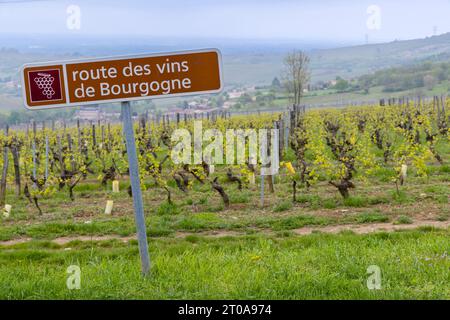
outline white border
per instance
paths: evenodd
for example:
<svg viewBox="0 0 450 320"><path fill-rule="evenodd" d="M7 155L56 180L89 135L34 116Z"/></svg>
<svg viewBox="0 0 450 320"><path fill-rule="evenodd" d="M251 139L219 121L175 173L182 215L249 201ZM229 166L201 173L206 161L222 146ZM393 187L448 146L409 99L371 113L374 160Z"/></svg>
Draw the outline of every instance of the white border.
<svg viewBox="0 0 450 320"><path fill-rule="evenodd" d="M208 48L206 49L166 52L134 55L112 56L86 59L79 59L59 61L52 61L41 63L28 63L21 66L19 70L22 88L22 97L25 108L29 110L37 110L80 106L109 103L116 103L126 101L131 101L146 100L162 98L166 98L204 94L217 93L222 91L224 86L223 77L222 55L219 49L213 48ZM213 52L217 53L218 57L220 87L214 90L200 91L182 93L168 94L163 94L148 96L142 96L130 98L122 98L103 100L83 102L76 103L68 102L61 104L55 104L40 106L28 106L27 99L24 75L24 69L30 67L43 67L57 65L63 65L63 79L60 79L65 82L66 101L69 101L66 73L66 64L78 63L95 62L114 60L124 60L138 58L146 58L184 54L204 53L206 52Z"/></svg>

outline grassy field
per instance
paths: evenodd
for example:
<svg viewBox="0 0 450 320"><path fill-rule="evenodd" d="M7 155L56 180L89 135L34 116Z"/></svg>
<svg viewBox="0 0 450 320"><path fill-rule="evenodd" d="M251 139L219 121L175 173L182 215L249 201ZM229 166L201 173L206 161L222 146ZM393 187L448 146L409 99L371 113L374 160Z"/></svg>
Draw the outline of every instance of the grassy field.
<svg viewBox="0 0 450 320"><path fill-rule="evenodd" d="M35 241L16 245L0 253L1 268L0 275L0 297L5 298L23 299L38 298L79 298L100 299L105 298L174 299L338 299L401 299L405 298L430 299L450 299L448 245L449 231L423 229L418 231L366 235L342 234L338 235L316 234L302 237L255 235L211 239L199 236L190 236L183 239L157 239L150 242L150 252L153 264L151 274L143 280L138 269L138 252L136 242L123 243L118 240L85 242L73 241L61 246L47 241ZM367 290L366 281L368 275L365 271L369 265L378 265L382 271L382 290ZM68 290L66 286L66 268L70 265L79 265L81 269L81 290Z"/></svg>
<svg viewBox="0 0 450 320"><path fill-rule="evenodd" d="M211 299L450 299L450 263L449 184L450 178L448 166L431 166L427 178L412 177L398 195L392 183L386 182L381 172L371 183L356 180L357 188L345 202L333 188L324 183L316 184L310 191L302 190L295 204L291 202L288 179L282 176L276 181L274 194L268 194L264 207L259 206L259 188L256 184L241 192L235 185L225 184L230 193L231 207L224 209L219 196L207 185L194 185L188 196L174 192L174 205L168 205L162 192L149 188L144 194L152 269L147 280L141 277L131 198L126 194L127 180L121 181L121 193L112 193L110 185L105 191L96 180L87 181L76 188L76 200L72 203L64 193L58 193L50 199L42 201L43 216L37 215L34 207L24 199L17 201L10 189L7 198L13 205L12 215L0 221L0 298L13 299L62 298ZM368 277L367 268L372 265L380 266L382 275L382 290L369 290L366 284ZM70 290L66 288L67 269L72 264L81 268L81 290ZM114 200L115 206L111 216L103 213L106 200Z"/></svg>

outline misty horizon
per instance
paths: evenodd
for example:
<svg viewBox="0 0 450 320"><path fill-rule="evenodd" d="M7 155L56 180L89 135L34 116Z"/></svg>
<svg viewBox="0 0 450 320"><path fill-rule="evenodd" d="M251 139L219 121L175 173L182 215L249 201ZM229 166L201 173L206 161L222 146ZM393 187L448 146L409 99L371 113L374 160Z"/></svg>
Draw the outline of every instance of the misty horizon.
<svg viewBox="0 0 450 320"><path fill-rule="evenodd" d="M275 41L301 41L307 43L329 43L349 45L386 42L422 38L445 33L450 31L450 20L446 17L450 9L450 1L442 0L432 0L425 3L413 3L406 1L360 1L356 4L350 0L317 2L288 0L278 1L237 1L233 0L226 3L202 0L180 1L176 0L147 2L139 0L128 1L126 5L115 1L43 1L0 1L0 35L51 35L97 37L119 36L126 37L147 37L205 39L217 39ZM75 28L69 28L67 19L74 13L72 5L78 10L80 22Z"/></svg>

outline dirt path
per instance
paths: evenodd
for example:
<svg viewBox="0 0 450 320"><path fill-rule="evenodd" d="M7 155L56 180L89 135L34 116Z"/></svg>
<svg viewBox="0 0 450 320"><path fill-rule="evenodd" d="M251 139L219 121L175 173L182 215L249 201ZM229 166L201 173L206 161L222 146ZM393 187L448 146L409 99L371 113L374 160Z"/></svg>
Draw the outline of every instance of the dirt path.
<svg viewBox="0 0 450 320"><path fill-rule="evenodd" d="M127 237L123 237L116 235L106 235L104 236L80 236L60 237L52 239L50 241L59 245L65 245L73 241L81 241L85 242L90 241L104 241L116 239L120 240L125 243L133 239L137 239L135 235ZM10 246L27 242L38 239L26 238L20 238L4 241L0 241L0 246ZM48 239L42 239L44 241Z"/></svg>
<svg viewBox="0 0 450 320"><path fill-rule="evenodd" d="M437 228L450 228L450 221L424 221L417 221L411 224L396 225L391 223L361 224L336 225L321 227L304 227L292 230L297 235L308 235L315 232L319 232L335 234L344 231L351 231L357 234L366 234L376 232L392 232L400 230L408 230L415 229L420 227L429 226ZM65 245L73 241L104 241L116 239L126 243L132 240L136 239L136 235L124 237L117 235L106 235L102 236L79 236L61 237L50 240L52 242L59 245ZM193 235L209 237L243 236L247 233L225 230L217 230L215 231L201 232L197 233L179 232L175 234L175 238L184 238L187 236ZM29 238L21 238L4 241L0 241L0 246L6 247L28 242L34 239L27 237ZM260 230L260 232L267 234L267 233L271 234L273 232L269 230Z"/></svg>
<svg viewBox="0 0 450 320"><path fill-rule="evenodd" d="M114 235L94 236L74 236L60 237L49 240L54 243L60 245L65 245L73 241L81 241L85 242L92 241L98 241L119 240L125 243L129 242L131 240L136 240L137 238L135 234L130 236L123 237L118 235ZM181 232L177 232L175 235L176 238L184 238L190 235L195 235L211 237L240 236L245 235L242 233L231 231L211 231L209 232L195 233ZM34 240L38 240L29 237L25 237L4 241L0 241L0 246L10 246L25 243ZM48 239L42 239L44 241Z"/></svg>
<svg viewBox="0 0 450 320"><path fill-rule="evenodd" d="M338 233L344 231L351 231L358 234L364 234L383 231L386 232L393 232L399 230L408 230L415 229L420 227L429 226L437 228L446 228L450 227L450 221L417 221L410 224L403 224L397 225L390 223L362 224L337 225L321 227L305 227L293 230L296 235L307 235L312 233L318 231L326 233Z"/></svg>

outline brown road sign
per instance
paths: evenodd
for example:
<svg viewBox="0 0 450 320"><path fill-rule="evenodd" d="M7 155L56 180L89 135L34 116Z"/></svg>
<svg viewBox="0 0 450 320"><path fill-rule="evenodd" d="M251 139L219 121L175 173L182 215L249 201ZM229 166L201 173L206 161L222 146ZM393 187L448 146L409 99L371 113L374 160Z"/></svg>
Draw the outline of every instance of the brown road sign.
<svg viewBox="0 0 450 320"><path fill-rule="evenodd" d="M149 55L129 56L32 64L27 64L22 67L21 72L24 102L25 106L30 109L38 109L84 105L89 104L138 100L206 93L220 92L222 88L221 53L215 49L202 50L167 53Z"/></svg>

